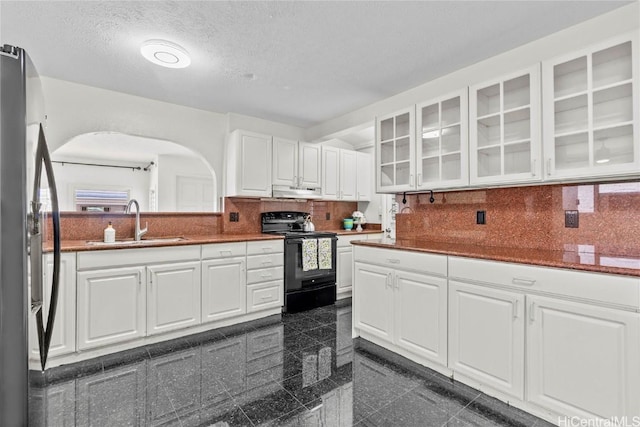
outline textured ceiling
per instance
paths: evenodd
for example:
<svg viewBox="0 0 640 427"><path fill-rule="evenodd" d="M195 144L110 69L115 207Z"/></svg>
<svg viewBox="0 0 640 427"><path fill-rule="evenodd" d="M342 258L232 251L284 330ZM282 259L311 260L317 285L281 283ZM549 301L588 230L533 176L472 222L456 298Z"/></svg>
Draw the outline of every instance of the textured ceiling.
<svg viewBox="0 0 640 427"><path fill-rule="evenodd" d="M308 127L393 95L445 74L623 5L629 1L345 1L341 2L177 1L2 1L0 5L0 42L27 48L41 75L211 111L239 113L302 127ZM141 42L153 38L167 39L181 45L192 55L192 66L181 70L162 68L145 61L139 53Z"/></svg>

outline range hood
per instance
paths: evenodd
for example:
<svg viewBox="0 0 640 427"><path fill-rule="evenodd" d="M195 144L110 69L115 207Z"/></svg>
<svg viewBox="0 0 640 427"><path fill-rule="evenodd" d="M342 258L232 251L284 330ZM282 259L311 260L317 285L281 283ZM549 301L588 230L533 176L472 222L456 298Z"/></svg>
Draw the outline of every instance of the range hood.
<svg viewBox="0 0 640 427"><path fill-rule="evenodd" d="M272 185L272 198L284 198L307 199L317 199L322 197L321 190L320 188L307 188L295 187L283 185Z"/></svg>

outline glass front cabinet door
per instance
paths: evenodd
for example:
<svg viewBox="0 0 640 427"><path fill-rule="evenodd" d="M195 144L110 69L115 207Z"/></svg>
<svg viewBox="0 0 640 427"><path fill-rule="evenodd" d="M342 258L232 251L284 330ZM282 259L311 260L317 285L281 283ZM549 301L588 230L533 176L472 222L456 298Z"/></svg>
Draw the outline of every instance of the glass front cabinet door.
<svg viewBox="0 0 640 427"><path fill-rule="evenodd" d="M468 103L467 88L454 93L428 102L417 105L416 163L417 190L427 190L468 186Z"/></svg>
<svg viewBox="0 0 640 427"><path fill-rule="evenodd" d="M542 179L540 160L541 145L540 136L540 72L539 64L530 69L491 81L472 86L469 88L470 137L470 181L471 185L488 184L500 184L538 181Z"/></svg>
<svg viewBox="0 0 640 427"><path fill-rule="evenodd" d="M603 43L573 54L543 62L543 90L545 174L547 179L584 178L596 176L615 176L639 172L638 113L638 77L637 33Z"/></svg>
<svg viewBox="0 0 640 427"><path fill-rule="evenodd" d="M377 193L390 193L415 190L415 164L414 160L415 130L415 111L414 106L377 119L376 133Z"/></svg>

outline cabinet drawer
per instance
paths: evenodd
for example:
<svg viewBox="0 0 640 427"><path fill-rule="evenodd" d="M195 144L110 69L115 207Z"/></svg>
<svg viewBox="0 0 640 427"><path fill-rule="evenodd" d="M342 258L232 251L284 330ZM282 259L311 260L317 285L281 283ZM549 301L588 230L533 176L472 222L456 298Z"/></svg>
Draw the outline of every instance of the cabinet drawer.
<svg viewBox="0 0 640 427"><path fill-rule="evenodd" d="M238 256L242 256L246 254L246 242L234 242L230 243L225 243L202 245L202 259L213 258L222 258Z"/></svg>
<svg viewBox="0 0 640 427"><path fill-rule="evenodd" d="M284 255L281 253L276 253L272 254L260 255L247 256L247 269L260 269L272 267L282 266L284 263Z"/></svg>
<svg viewBox="0 0 640 427"><path fill-rule="evenodd" d="M356 245L354 248L354 260L356 261L398 269L411 270L444 276L447 276L447 256L435 254L408 251L389 249L372 248L364 246Z"/></svg>
<svg viewBox="0 0 640 427"><path fill-rule="evenodd" d="M628 306L636 310L640 309L640 278L608 274L587 272L556 268L534 266L494 261L490 261L467 258L449 257L449 277L470 282L494 284L518 289L528 292L537 292L567 296L601 303Z"/></svg>
<svg viewBox="0 0 640 427"><path fill-rule="evenodd" d="M281 307L283 304L284 293L282 280L278 280L254 285L247 285L247 312L254 312L266 309Z"/></svg>
<svg viewBox="0 0 640 427"><path fill-rule="evenodd" d="M266 268L262 269L248 270L247 273L247 284L251 284L263 282L268 281L278 280L282 280L284 276L283 265L278 267Z"/></svg>
<svg viewBox="0 0 640 427"><path fill-rule="evenodd" d="M260 241L253 241L247 242L247 255L257 255L271 253L283 253L284 249L284 240L262 240Z"/></svg>
<svg viewBox="0 0 640 427"><path fill-rule="evenodd" d="M82 251L77 253L77 270L97 269L157 263L187 261L200 259L200 245L185 245L181 246L152 248L136 248L93 251Z"/></svg>

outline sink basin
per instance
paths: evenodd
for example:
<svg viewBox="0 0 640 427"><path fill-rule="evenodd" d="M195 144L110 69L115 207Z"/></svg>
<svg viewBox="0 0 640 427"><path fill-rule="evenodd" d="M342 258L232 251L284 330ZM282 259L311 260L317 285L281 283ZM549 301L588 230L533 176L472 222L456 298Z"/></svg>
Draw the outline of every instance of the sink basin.
<svg viewBox="0 0 640 427"><path fill-rule="evenodd" d="M108 243L101 241L88 241L86 245L97 246L112 246L121 245L132 246L145 244L166 243L185 241L186 239L182 237L177 237L173 238L163 238L147 239L143 239L139 241L131 240L127 240L117 241L113 243Z"/></svg>

